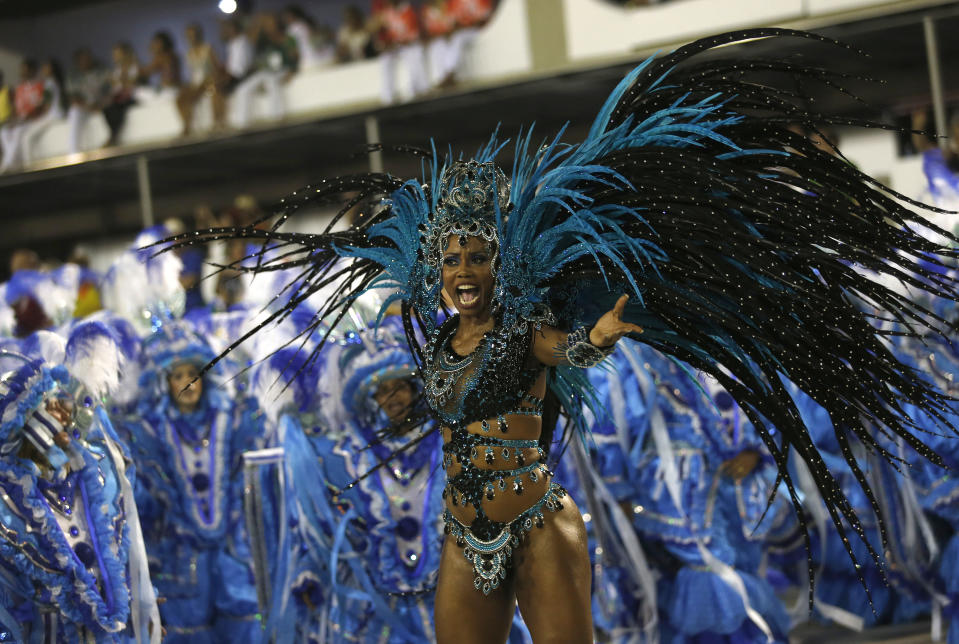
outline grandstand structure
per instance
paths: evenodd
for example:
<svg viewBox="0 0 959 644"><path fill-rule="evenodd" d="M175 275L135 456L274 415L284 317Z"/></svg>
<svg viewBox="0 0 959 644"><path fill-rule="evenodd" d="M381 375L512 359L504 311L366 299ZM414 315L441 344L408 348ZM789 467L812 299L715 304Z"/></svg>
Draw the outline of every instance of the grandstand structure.
<svg viewBox="0 0 959 644"><path fill-rule="evenodd" d="M862 49L869 57L798 41L797 56L827 55L846 71L883 79L885 83L852 82L849 89L864 97L861 104L842 103L841 109L891 122L933 102L943 132L946 105L959 97L948 88L959 88L959 39L948 36L959 28L959 3L928 0L680 0L640 7L625 7L607 0L501 0L494 16L468 52L456 87L390 106L379 104L381 64L375 59L299 72L284 88L289 115L282 121L259 120L251 127L214 136L203 132L210 106L200 103L198 135L177 139L180 125L172 98L161 98L132 107L120 145L68 155L66 123L53 125L42 137L33 163L20 172L0 176L0 245L6 251L26 245L47 254L62 254L79 240L95 245L128 241L143 226L190 210L196 202L225 203L240 191L255 194L265 205L314 178L376 166L400 173L409 172L411 160L396 154L364 155L361 151L366 143L435 145L472 151L498 125L508 136L532 121L540 133L551 136L568 121L573 134L585 127L607 93L630 67L659 50L668 50L691 39L723 30L772 25L814 30ZM880 132L842 139L844 150L862 168L910 196L921 197L923 179L919 158L903 156L896 136ZM0 2L0 67L12 81L19 57L43 55L11 36L21 26L109 12L111 3L47 3L43 14ZM97 118L89 121L84 137L92 141L106 138L106 125ZM760 40L745 47L769 47ZM164 5L150 0L136 5Z"/></svg>

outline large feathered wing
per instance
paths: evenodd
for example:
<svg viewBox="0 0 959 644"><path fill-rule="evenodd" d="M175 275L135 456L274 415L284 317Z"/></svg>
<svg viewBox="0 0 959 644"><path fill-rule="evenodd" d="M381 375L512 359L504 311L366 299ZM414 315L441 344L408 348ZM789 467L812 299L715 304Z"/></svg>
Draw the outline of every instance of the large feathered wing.
<svg viewBox="0 0 959 644"><path fill-rule="evenodd" d="M637 339L716 377L736 399L757 426L798 506L787 468L788 453L794 449L806 463L844 540L847 525L864 537L859 521L819 454L783 384L784 378L797 384L829 411L843 455L875 508L874 496L850 448L854 441L894 462L875 436L875 430L899 436L931 460L938 461L905 411L911 404L923 409L949 430L948 397L895 357L878 329L880 321L895 320L909 335L945 327L944 319L880 282L884 276L940 297L956 299L956 282L936 268L954 264L956 251L933 243L919 231L930 224L908 206L909 200L885 189L839 155L820 151L788 125L811 129L842 121L809 111L786 91L754 80L758 72L831 84L840 75L777 61L712 60L696 65L695 56L714 47L747 38L815 36L780 30L754 30L704 39L644 65L624 80L603 108L586 141L576 146L547 145L517 163L530 169L513 173L520 199L511 222L514 256L527 263L522 272L544 277L536 286L562 321L571 326L592 323L623 292L633 294L629 315L646 330Z"/></svg>

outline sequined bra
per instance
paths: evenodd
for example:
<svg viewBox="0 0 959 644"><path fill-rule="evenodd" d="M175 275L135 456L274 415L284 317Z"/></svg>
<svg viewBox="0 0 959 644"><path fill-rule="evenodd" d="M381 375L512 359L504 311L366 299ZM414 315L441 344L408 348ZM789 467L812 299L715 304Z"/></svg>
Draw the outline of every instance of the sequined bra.
<svg viewBox="0 0 959 644"><path fill-rule="evenodd" d="M452 352L449 343L459 325L459 316L455 315L448 319L430 339L427 348L427 359L424 369L427 402L443 423L451 427L497 418L502 432L506 433L505 415L529 413L529 408L524 406L528 392L539 377L542 367L528 367L533 331L532 326L523 334L508 334L498 326L486 333L471 355L463 357Z"/></svg>

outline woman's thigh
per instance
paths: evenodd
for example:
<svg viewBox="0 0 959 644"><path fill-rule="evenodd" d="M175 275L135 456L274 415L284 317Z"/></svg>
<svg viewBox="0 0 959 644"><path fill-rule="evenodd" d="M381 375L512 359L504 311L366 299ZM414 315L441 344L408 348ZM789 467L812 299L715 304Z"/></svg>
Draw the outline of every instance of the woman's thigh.
<svg viewBox="0 0 959 644"><path fill-rule="evenodd" d="M436 594L434 618L437 644L490 644L505 643L508 637L515 608L515 596L509 583L505 582L497 589L486 595L474 587L472 564L466 560L461 549L457 547L453 539L447 538L443 547Z"/></svg>
<svg viewBox="0 0 959 644"><path fill-rule="evenodd" d="M536 644L560 643L567 644L589 644L593 641L590 591L591 579L586 530L579 510L568 495L561 500L564 507L559 512L544 512L544 528L532 528L523 544L514 553L514 588L522 616Z"/></svg>

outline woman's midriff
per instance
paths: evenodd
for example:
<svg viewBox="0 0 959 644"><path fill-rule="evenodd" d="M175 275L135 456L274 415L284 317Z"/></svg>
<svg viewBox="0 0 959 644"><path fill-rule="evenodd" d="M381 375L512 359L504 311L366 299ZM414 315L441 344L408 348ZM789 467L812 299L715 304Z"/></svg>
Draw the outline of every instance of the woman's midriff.
<svg viewBox="0 0 959 644"><path fill-rule="evenodd" d="M493 453L492 463L486 463L487 446L477 446L477 455L470 460L474 468L485 471L505 471L505 477L495 476L491 479L495 492L492 501L484 494L480 505L489 519L496 522L509 522L538 501L546 494L551 478L544 463L534 468L536 480L530 479L530 472L510 476L509 471L525 466L537 463L540 458L538 449L490 446ZM509 430L505 433L498 432L498 421L494 418L486 420L493 431L483 431L482 421L467 425L467 431L472 434L508 440L538 440L541 432L541 418L534 416L506 414L505 418ZM464 505L459 501L454 505L451 495L460 496L455 487L450 485L451 494L446 497L446 507L457 520L468 527L477 516L472 505ZM462 465L453 461L447 469L447 479L451 480L464 469ZM451 431L447 426L442 429L444 444L451 440ZM522 494L516 494L513 483L518 478L522 485ZM505 478L505 489L500 488L500 480ZM502 457L504 448L508 450L508 459ZM517 452L522 452L522 458L517 458Z"/></svg>

